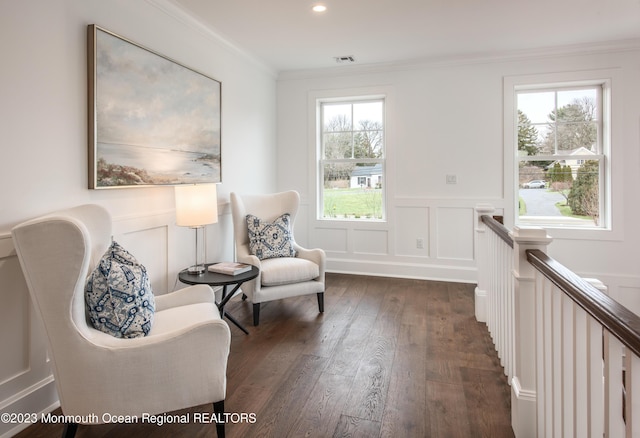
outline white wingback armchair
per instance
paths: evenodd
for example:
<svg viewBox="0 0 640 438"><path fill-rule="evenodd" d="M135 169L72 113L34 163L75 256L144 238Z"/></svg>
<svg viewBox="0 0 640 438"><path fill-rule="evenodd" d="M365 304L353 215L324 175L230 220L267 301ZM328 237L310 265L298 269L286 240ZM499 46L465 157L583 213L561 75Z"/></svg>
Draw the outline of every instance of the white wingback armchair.
<svg viewBox="0 0 640 438"><path fill-rule="evenodd" d="M13 240L35 309L44 322L56 385L63 414L80 417L96 414L99 423L103 414L124 415L158 414L213 402L215 413L223 413L226 388L226 372L230 343L230 332L226 323L221 319L210 286L193 286L155 297L156 310L153 324L148 336L129 339L117 338L96 329L88 322L85 309L84 292L86 279L111 243L112 226L110 214L98 205L84 205L44 216L16 226L12 231ZM66 436L74 436L78 424L70 424L65 429ZM224 436L224 423L217 426L218 437Z"/></svg>
<svg viewBox="0 0 640 438"><path fill-rule="evenodd" d="M306 249L297 244L293 238L293 247L296 252L296 257L279 257L260 260L256 255L251 254L249 244L249 236L246 219L248 213L265 221L273 221L285 213L289 213L291 231L293 236L293 229L300 202L300 195L295 191L288 191L273 194L245 195L230 193L236 250L236 257L239 262L252 264L260 268L259 277L242 285L242 291L253 304L253 321L255 326L259 325L260 303L307 294L317 294L319 312L324 312L325 270L325 252L321 249ZM309 272L315 272L311 279Z"/></svg>

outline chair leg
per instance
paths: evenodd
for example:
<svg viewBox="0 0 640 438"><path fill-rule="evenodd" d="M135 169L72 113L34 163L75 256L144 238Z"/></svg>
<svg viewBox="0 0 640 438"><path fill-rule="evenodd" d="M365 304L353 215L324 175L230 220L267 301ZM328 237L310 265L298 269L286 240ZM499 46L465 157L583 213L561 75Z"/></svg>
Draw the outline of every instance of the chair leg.
<svg viewBox="0 0 640 438"><path fill-rule="evenodd" d="M260 307L260 303L254 303L253 306L253 324L254 326L258 326L259 322Z"/></svg>
<svg viewBox="0 0 640 438"><path fill-rule="evenodd" d="M322 292L318 293L317 294L317 298L319 310L320 314L324 312L324 293Z"/></svg>
<svg viewBox="0 0 640 438"><path fill-rule="evenodd" d="M74 438L75 435L78 427L78 423L65 423L64 430L63 428L62 438Z"/></svg>
<svg viewBox="0 0 640 438"><path fill-rule="evenodd" d="M225 438L225 434L224 411L224 400L222 400L217 402L213 403L214 413L217 419L223 421L217 421L216 424L217 438Z"/></svg>

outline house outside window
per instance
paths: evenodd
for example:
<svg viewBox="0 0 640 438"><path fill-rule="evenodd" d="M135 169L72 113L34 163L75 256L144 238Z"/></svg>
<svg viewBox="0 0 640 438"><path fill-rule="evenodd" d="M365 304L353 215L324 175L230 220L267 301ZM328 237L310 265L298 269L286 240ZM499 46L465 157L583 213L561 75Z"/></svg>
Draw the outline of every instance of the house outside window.
<svg viewBox="0 0 640 438"><path fill-rule="evenodd" d="M606 228L610 226L609 209L609 115L607 109L608 90L606 82L599 81L590 83L568 83L549 85L539 84L530 87L523 85L516 88L515 120L517 127L516 155L517 167L516 188L517 200L516 223L549 227L572 228Z"/></svg>
<svg viewBox="0 0 640 438"><path fill-rule="evenodd" d="M350 220L380 221L385 219L384 187L383 180L385 169L385 99L380 97L370 98L361 97L356 100L350 99L332 99L319 101L319 133L318 137L319 173L319 220Z"/></svg>

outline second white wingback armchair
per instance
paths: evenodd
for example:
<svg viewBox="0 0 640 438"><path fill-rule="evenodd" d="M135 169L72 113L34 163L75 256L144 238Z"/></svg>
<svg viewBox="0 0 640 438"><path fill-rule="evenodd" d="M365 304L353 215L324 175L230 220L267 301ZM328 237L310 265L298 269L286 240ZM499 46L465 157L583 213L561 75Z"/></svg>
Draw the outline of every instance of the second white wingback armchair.
<svg viewBox="0 0 640 438"><path fill-rule="evenodd" d="M128 339L118 338L95 329L87 320L84 289L87 278L111 243L111 217L105 209L96 205L84 205L41 217L16 226L12 231L13 240L35 309L42 319L46 331L54 376L62 411L65 416L77 416L103 422L103 414L139 416L145 413L154 415L205 404L213 403L215 413L221 414L224 410L227 363L230 345L230 331L226 322L221 319L214 301L213 291L208 285L193 286L155 297L155 315L152 327L147 336ZM72 422L65 430L66 436L73 436L78 425ZM224 424L217 424L218 437L224 437Z"/></svg>
<svg viewBox="0 0 640 438"><path fill-rule="evenodd" d="M242 285L242 291L253 304L253 322L256 327L259 323L260 303L308 294L317 294L319 312L324 312L325 270L325 252L321 249L306 249L296 243L293 237L293 229L300 202L300 196L295 190L271 194L240 195L236 193L230 194L236 250L236 257L239 262L252 264L260 268L259 277ZM276 257L261 260L250 252L247 224L247 215L253 215L265 221L272 222L285 213L290 214L290 224L293 241L293 248L296 253L296 257ZM313 272L312 277L308 273Z"/></svg>

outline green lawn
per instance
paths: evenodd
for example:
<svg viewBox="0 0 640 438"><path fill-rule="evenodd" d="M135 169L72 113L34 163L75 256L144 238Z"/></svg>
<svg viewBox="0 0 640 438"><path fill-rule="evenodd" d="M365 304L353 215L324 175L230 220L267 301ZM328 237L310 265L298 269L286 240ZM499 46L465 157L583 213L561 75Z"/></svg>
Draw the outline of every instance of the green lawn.
<svg viewBox="0 0 640 438"><path fill-rule="evenodd" d="M573 214L571 208L567 205L565 201L561 201L561 202L556 203L556 206L561 213L563 215L569 217L581 219L586 220L592 220L593 218L589 216L577 215Z"/></svg>
<svg viewBox="0 0 640 438"><path fill-rule="evenodd" d="M324 190L324 217L341 218L361 218L382 219L382 189L363 189L359 188L351 189L335 189L329 188Z"/></svg>

